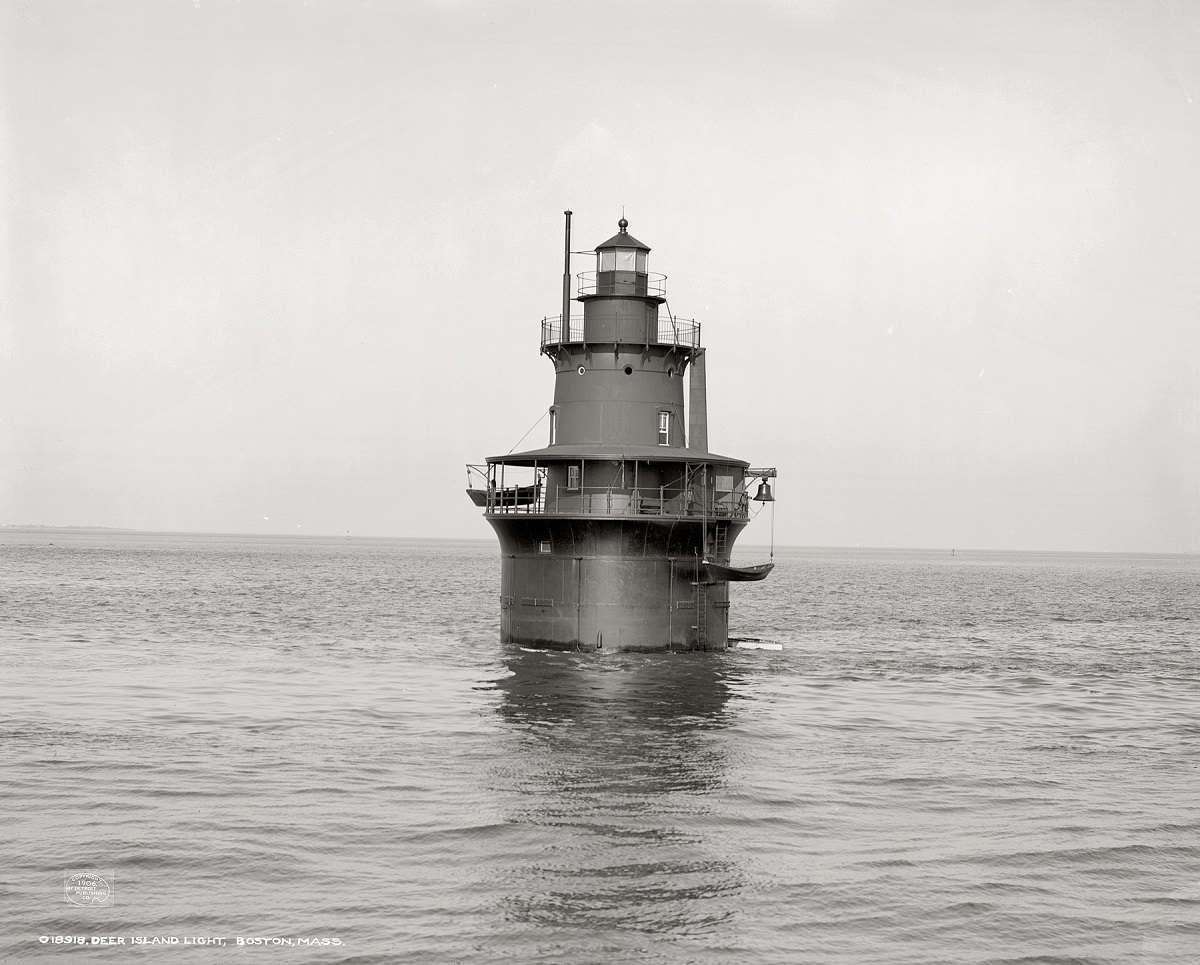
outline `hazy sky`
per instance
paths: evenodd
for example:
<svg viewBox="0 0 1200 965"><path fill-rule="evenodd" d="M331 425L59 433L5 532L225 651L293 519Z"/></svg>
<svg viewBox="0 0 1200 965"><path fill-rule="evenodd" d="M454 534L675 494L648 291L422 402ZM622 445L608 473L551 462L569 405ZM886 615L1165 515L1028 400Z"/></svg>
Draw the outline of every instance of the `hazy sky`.
<svg viewBox="0 0 1200 965"><path fill-rule="evenodd" d="M552 366L538 355L539 319L560 312L563 209L575 210L573 248L588 249L613 234L622 209L668 283L671 310L704 325L712 449L780 469L774 538L788 544L1200 552L1200 3L1183 2L901 2L548 2L11 2L0 7L0 190L5 211L0 260L0 522L204 531L490 538L492 532L463 493L466 463L510 450L552 402ZM770 531L761 517L742 539L766 543Z"/></svg>

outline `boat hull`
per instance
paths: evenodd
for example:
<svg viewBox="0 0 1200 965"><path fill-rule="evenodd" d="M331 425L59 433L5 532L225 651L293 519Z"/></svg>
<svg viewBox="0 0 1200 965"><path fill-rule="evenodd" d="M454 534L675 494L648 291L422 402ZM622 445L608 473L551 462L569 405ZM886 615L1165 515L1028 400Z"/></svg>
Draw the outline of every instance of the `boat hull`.
<svg viewBox="0 0 1200 965"><path fill-rule="evenodd" d="M706 559L704 566L709 579L715 582L736 582L759 581L764 580L774 567L773 563L760 564L746 567L736 567L712 561Z"/></svg>

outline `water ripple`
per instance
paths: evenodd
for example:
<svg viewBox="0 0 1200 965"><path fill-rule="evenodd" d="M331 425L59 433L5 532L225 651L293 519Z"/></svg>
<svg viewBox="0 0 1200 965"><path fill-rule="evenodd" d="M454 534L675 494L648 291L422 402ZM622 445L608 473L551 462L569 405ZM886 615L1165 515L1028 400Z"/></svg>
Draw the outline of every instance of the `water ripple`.
<svg viewBox="0 0 1200 965"><path fill-rule="evenodd" d="M14 848L0 902L13 962L42 955L38 934L338 936L346 945L305 951L307 961L372 963L459 961L718 963L1146 962L1191 965L1200 936L1200 713L1200 567L1195 558L781 551L770 581L735 588L734 635L783 648L694 655L544 654L498 644L495 548L489 544L186 537L29 537L1 543L0 797ZM98 910L64 901L63 872L101 869L115 875L116 904ZM176 947L172 962L210 961L212 949ZM88 948L90 959L121 961L138 953ZM266 946L245 957L291 959Z"/></svg>

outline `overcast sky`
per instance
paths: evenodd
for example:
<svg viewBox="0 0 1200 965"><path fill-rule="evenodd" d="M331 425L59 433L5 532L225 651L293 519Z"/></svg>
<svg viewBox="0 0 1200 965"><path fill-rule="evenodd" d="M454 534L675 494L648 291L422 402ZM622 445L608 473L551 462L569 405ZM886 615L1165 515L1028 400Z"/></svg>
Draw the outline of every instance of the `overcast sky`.
<svg viewBox="0 0 1200 965"><path fill-rule="evenodd" d="M575 210L573 248L588 249L614 234L622 209L668 284L671 311L702 322L707 354L711 448L779 470L774 539L781 544L1200 552L1200 4L1193 2L971 2L923 0L704 2L181 2L104 2L4 3L0 15L0 188L6 213L0 246L0 522L229 532L492 538L465 493L465 464L512 449L552 402L553 367L538 355L539 319L560 312L563 209ZM762 517L742 539L765 544L770 534ZM544 422L523 447L544 443Z"/></svg>

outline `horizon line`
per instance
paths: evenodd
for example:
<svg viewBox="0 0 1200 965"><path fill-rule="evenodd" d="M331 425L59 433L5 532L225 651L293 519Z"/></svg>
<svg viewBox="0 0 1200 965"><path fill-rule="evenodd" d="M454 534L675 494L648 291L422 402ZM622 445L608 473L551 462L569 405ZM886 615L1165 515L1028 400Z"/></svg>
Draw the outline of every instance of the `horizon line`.
<svg viewBox="0 0 1200 965"><path fill-rule="evenodd" d="M0 531L47 531L67 533L103 533L119 535L226 537L274 539L306 539L380 541L492 543L494 539L489 537L358 535L351 533L274 533L239 531L164 530L90 525L19 524L0 524ZM1101 555L1200 556L1200 551L1064 549L1005 549L984 547L868 545L860 544L776 544L774 549L944 553L989 553ZM770 549L770 544L744 543L734 549Z"/></svg>

